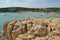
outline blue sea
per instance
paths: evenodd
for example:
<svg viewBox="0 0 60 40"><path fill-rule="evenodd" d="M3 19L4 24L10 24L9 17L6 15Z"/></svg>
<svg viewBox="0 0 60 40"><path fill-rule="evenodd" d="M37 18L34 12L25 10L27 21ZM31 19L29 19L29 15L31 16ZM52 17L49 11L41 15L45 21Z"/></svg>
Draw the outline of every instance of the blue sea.
<svg viewBox="0 0 60 40"><path fill-rule="evenodd" d="M1 32L4 21L11 20L16 20L28 17L31 18L60 18L60 15L52 14L46 13L34 12L23 12L17 13L19 12L13 13L9 12L11 13L6 12L8 13L0 13L0 30Z"/></svg>

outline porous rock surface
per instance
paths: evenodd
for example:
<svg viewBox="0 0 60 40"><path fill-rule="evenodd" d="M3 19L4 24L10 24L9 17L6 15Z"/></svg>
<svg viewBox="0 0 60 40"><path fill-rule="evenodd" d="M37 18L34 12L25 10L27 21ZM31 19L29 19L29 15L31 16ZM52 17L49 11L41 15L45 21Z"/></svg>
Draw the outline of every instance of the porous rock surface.
<svg viewBox="0 0 60 40"><path fill-rule="evenodd" d="M60 40L60 18L48 18L40 19L34 18L36 19L32 18L25 18L27 19L23 19L16 21L18 20L5 21L3 25L3 28L2 33L4 37L8 40Z"/></svg>

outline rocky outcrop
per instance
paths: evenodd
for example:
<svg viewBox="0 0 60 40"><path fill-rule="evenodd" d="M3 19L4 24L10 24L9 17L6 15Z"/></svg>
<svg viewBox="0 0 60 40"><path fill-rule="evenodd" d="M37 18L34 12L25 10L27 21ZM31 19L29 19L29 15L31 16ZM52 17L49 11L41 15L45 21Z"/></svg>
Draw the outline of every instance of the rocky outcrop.
<svg viewBox="0 0 60 40"><path fill-rule="evenodd" d="M56 36L52 36L47 40L60 40L60 37Z"/></svg>
<svg viewBox="0 0 60 40"><path fill-rule="evenodd" d="M60 40L60 18L53 18L47 19L49 18L41 19L37 19L31 18L27 18L25 19L20 20L16 21L18 20L5 21L3 25L3 28L2 33L5 38L7 38L7 40L47 40L45 39L52 40L59 39ZM54 38L54 39L51 38L55 37Z"/></svg>

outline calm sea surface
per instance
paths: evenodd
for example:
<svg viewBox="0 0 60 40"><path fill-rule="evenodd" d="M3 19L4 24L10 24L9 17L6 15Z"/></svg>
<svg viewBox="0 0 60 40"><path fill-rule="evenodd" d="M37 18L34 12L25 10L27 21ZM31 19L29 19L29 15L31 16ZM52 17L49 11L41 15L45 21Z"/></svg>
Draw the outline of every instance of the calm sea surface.
<svg viewBox="0 0 60 40"><path fill-rule="evenodd" d="M34 13L30 12L32 13L28 12L22 12L20 13L0 13L0 30L1 32L4 21L9 20L15 20L28 17L31 18L60 18L60 15L51 14L45 13L33 12Z"/></svg>

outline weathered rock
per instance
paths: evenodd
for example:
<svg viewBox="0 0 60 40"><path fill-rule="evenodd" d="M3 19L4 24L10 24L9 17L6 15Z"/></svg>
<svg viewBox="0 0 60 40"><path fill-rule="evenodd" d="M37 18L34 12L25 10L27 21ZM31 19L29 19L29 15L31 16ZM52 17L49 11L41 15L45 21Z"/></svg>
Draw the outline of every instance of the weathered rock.
<svg viewBox="0 0 60 40"><path fill-rule="evenodd" d="M47 34L47 28L44 26L38 25L36 26L31 28L30 33L31 33L37 36L42 37L46 36Z"/></svg>
<svg viewBox="0 0 60 40"><path fill-rule="evenodd" d="M29 40L34 39L35 36L30 34L25 34L21 35L18 35L16 39L17 40L18 39L19 40L19 38L22 40Z"/></svg>
<svg viewBox="0 0 60 40"><path fill-rule="evenodd" d="M60 32L56 31L53 31L51 34L54 36L59 36L60 38Z"/></svg>
<svg viewBox="0 0 60 40"><path fill-rule="evenodd" d="M9 22L10 21L5 21L3 25L3 28L2 33L4 37L8 38L7 35L7 27L9 26L7 26Z"/></svg>
<svg viewBox="0 0 60 40"><path fill-rule="evenodd" d="M7 38L7 40L45 40L45 38L44 37L49 36L47 39L49 39L49 40L54 40L54 39L57 39L60 40L59 38L60 37L60 18L50 18L50 19L48 19L46 18L46 19L34 19L34 18L33 19L31 18L22 19L22 20L16 21L17 20L7 21L3 24L3 31L2 32L4 37ZM52 39L53 38L52 36L57 36L56 38L54 37L54 39ZM49 36L50 35L50 36ZM52 38L51 37L52 37ZM58 37L58 38L57 38Z"/></svg>
<svg viewBox="0 0 60 40"><path fill-rule="evenodd" d="M10 22L9 23L7 26L7 32L8 40L12 40L12 38L11 33L14 27L14 24L17 22L14 20Z"/></svg>
<svg viewBox="0 0 60 40"><path fill-rule="evenodd" d="M60 37L56 36L53 36L48 39L49 40L60 40Z"/></svg>
<svg viewBox="0 0 60 40"><path fill-rule="evenodd" d="M33 40L46 40L45 37L37 37Z"/></svg>

